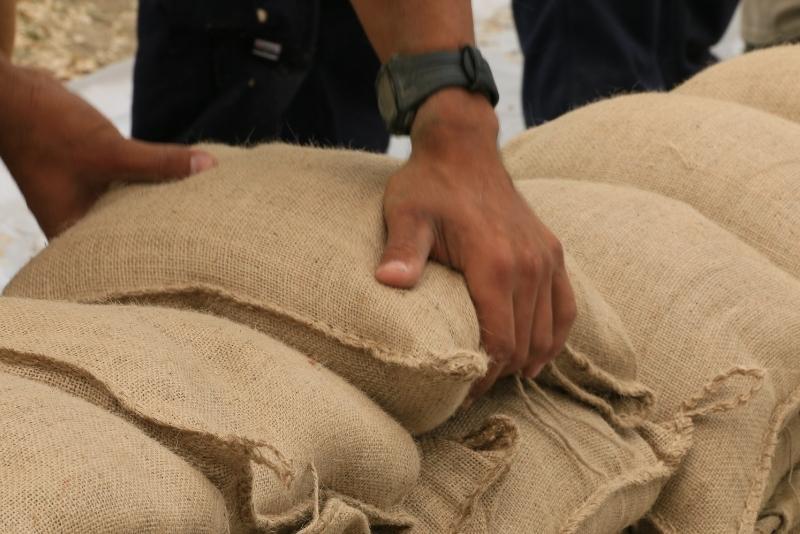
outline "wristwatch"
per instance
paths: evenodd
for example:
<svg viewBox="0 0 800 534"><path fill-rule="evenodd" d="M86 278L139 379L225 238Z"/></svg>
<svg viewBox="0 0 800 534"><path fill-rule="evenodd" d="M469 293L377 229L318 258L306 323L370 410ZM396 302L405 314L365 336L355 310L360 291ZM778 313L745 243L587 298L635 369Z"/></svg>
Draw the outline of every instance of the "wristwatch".
<svg viewBox="0 0 800 534"><path fill-rule="evenodd" d="M416 111L429 96L446 87L460 87L470 91L484 94L494 108L499 100L499 95L488 63L475 46L466 46L457 51L446 51L415 55L396 55L380 68L376 82L376 89L379 109L390 133L401 135L409 134Z"/></svg>

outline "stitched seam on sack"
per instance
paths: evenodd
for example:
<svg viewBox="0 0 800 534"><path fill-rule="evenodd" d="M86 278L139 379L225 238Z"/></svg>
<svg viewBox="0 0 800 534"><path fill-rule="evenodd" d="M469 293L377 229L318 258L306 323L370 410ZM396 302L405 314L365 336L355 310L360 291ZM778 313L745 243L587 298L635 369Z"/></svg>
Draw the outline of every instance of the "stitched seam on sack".
<svg viewBox="0 0 800 534"><path fill-rule="evenodd" d="M531 402L541 406L543 410L548 412L553 420L559 421L559 417L570 421L577 425L587 428L589 432L593 432L602 439L612 444L616 447L621 448L625 447L624 443L616 432L613 432L615 438L610 438L607 434L586 421L566 413L559 408L539 385L533 379L528 379L524 382L539 395L535 397L531 396L528 398Z"/></svg>
<svg viewBox="0 0 800 534"><path fill-rule="evenodd" d="M621 379L609 373L604 369L593 363L592 360L581 351L576 349L568 342L567 349L572 356L573 360L580 370L585 372L591 377L608 386L615 392L622 396L640 397L645 398L648 404L654 403L654 394L652 390L646 386L635 380L627 380Z"/></svg>
<svg viewBox="0 0 800 534"><path fill-rule="evenodd" d="M765 488L766 481L769 476L774 458L774 450L777 444L782 424L800 407L800 387L796 387L789 396L774 409L770 417L770 425L766 430L762 440L759 458L759 468L758 477L753 480L750 491L745 501L743 512L739 520L738 529L740 533L751 532L746 529L746 525L755 524L760 507L762 494Z"/></svg>
<svg viewBox="0 0 800 534"><path fill-rule="evenodd" d="M162 421L155 417L142 413L135 407L135 403L128 400L124 394L119 394L92 373L78 366L35 353L27 353L5 348L0 350L0 359L13 364L36 365L56 371L71 373L89 381L112 397L124 410L138 418L168 429L176 430L201 439L205 438L213 443L217 447L270 468L284 484L291 484L293 477L293 469L290 463L277 448L268 443L237 436L223 438L209 432L193 429ZM264 447L275 455L278 463L274 463L267 459L258 449Z"/></svg>
<svg viewBox="0 0 800 534"><path fill-rule="evenodd" d="M684 431L688 431L686 436L691 436L695 426L693 418L728 412L747 404L762 388L767 372L762 368L754 368L739 366L734 366L716 375L702 387L700 391L683 402L672 422L680 432L680 427L684 427ZM738 394L731 399L714 402L704 406L701 405L711 397L718 394L721 387L730 379L738 375L756 379L755 383L744 393ZM673 532L678 532L675 527L659 513L651 511L648 516L654 520L658 519L669 526Z"/></svg>
<svg viewBox="0 0 800 534"><path fill-rule="evenodd" d="M651 392L645 391L645 395L627 398L641 399L642 408L638 412L630 413L620 412L606 400L588 391L577 384L556 366L551 366L550 373L552 375L554 384L563 389L566 393L574 396L580 401L597 410L615 426L619 428L629 428L637 426L650 411L654 401L654 397Z"/></svg>
<svg viewBox="0 0 800 534"><path fill-rule="evenodd" d="M631 482L635 484L646 484L661 478L666 478L673 474L691 447L693 438L694 425L689 417L679 413L669 425L674 426L674 438L668 447L662 447L658 451L645 439L657 459L656 463L632 472L622 473L604 485L602 491L597 491L588 497L566 525L559 530L563 534L571 534L577 532L585 520L589 519L614 491L626 489L625 482ZM674 533L678 531L665 520ZM651 513L646 515L656 515Z"/></svg>
<svg viewBox="0 0 800 534"><path fill-rule="evenodd" d="M349 347L368 351L383 362L419 369L431 369L446 375L455 375L471 381L484 375L488 365L488 357L482 352L466 350L445 354L434 352L396 352L373 340L354 334L343 331L337 327L325 322L311 319L277 305L253 302L246 298L236 296L222 289L206 284L198 284L190 286L172 286L142 290L115 292L101 295L78 298L79 303L110 303L116 300L163 295L183 295L195 292L208 292L213 295L230 301L237 305L287 318L295 322L319 332ZM476 363L476 359L480 360L484 364Z"/></svg>
<svg viewBox="0 0 800 534"><path fill-rule="evenodd" d="M246 439L237 438L230 443L212 434L186 429L173 425L161 423L130 408L103 383L81 368L43 356L6 349L0 349L0 358L7 363L40 368L82 379L108 396L114 410L108 410L86 398L72 393L57 384L50 383L46 380L28 379L41 383L107 411L114 417L118 417L150 438L161 446L177 455L208 478L208 474L177 450L181 450L191 456L208 450L210 441L220 464L228 464L225 469L238 474L235 486L236 495L240 496L238 500L230 503L236 510L242 522L247 525L253 525L255 515L252 505L252 494L253 482L251 462L264 465L274 472L279 479L283 478L277 466L265 458L257 448L258 444ZM153 435L146 425L151 425L155 429L183 434L182 443L176 443L172 446ZM226 502L226 516L231 520ZM223 453L232 454L232 458L226 458ZM130 421L121 415L129 416Z"/></svg>
<svg viewBox="0 0 800 534"><path fill-rule="evenodd" d="M578 509L558 531L562 534L572 534L577 533L586 520L591 519L602 505L608 501L611 496L618 491L632 488L639 485L644 485L668 476L674 471L675 467L670 466L665 462L659 459L656 464L631 472L623 473L608 481L600 488L587 497Z"/></svg>

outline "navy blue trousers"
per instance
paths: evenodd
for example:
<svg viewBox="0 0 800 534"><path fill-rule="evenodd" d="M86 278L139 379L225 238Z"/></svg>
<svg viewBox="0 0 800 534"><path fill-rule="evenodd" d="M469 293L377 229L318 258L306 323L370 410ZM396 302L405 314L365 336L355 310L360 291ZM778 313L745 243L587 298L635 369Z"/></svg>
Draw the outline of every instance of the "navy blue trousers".
<svg viewBox="0 0 800 534"><path fill-rule="evenodd" d="M722 38L739 0L512 0L513 10L524 59L523 103L526 125L531 126L553 119L575 107L618 93L654 90L668 90L695 74L716 60L709 49Z"/></svg>
<svg viewBox="0 0 800 534"><path fill-rule="evenodd" d="M134 137L147 140L184 142L215 141L236 144L248 144L271 140L281 140L294 143L352 147L381 152L387 148L389 137L378 113L374 85L380 63L347 0L139 0L138 47L135 64L132 127Z"/></svg>
<svg viewBox="0 0 800 534"><path fill-rule="evenodd" d="M253 143L271 140L385 151L389 139L378 113L373 85L380 64L348 0L139 0L139 43L134 76L133 137L152 141ZM709 49L720 39L732 16L738 0L513 0L513 12L525 61L522 99L526 122L529 126L550 120L575 107L620 92L669 89L716 60Z"/></svg>

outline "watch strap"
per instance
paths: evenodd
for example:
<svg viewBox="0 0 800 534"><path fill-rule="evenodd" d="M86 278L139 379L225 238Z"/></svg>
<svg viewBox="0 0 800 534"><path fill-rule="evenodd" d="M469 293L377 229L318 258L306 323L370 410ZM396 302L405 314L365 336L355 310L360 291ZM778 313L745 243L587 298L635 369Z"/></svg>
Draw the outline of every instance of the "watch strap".
<svg viewBox="0 0 800 534"><path fill-rule="evenodd" d="M412 121L417 108L432 94L446 87L461 87L470 91L483 93L494 107L500 99L489 65L476 47L468 46L456 51L445 51L409 56L394 56L386 66L392 79L398 113L395 124L388 125L394 133L408 133Z"/></svg>

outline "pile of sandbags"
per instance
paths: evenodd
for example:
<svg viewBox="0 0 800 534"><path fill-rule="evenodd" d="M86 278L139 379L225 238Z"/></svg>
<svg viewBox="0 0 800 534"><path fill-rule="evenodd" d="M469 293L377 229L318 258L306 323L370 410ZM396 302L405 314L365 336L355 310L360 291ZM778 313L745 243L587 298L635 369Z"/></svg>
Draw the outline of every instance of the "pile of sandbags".
<svg viewBox="0 0 800 534"><path fill-rule="evenodd" d="M566 348L535 382L508 377L467 410L458 410L470 386L488 368L474 309L459 274L431 263L416 290L383 288L372 277L385 239L381 202L385 181L400 163L381 156L274 144L247 150L208 146L221 163L215 170L179 182L119 188L102 198L88 216L60 237L19 273L0 300L0 456L18 461L0 463L1 528L5 531L369 532L373 530L427 532L616 532L630 525L667 532L745 532L787 529L798 515L791 496L800 444L792 441L800 392L800 214L800 179L793 179L793 145L800 145L800 125L766 112L794 106L784 86L800 82L800 75L750 90L713 90L746 69L800 61L800 49L789 48L755 54L708 71L671 94L627 96L589 106L522 135L503 151L518 190L564 243L579 314ZM768 103L755 110L758 92Z"/></svg>
<svg viewBox="0 0 800 534"><path fill-rule="evenodd" d="M384 183L398 163L387 158L351 152L300 148L276 144L249 150L208 146L221 162L216 170L188 180L152 187L127 187L107 195L85 219L55 241L14 279L5 292L34 306L53 301L75 301L101 314L103 309L136 309L164 315L170 309L199 311L243 324L242 331L273 345L271 359L296 350L364 392L407 429L405 441L376 424L372 430L339 424L339 418L350 418L346 408L331 406L322 413L302 392L324 386L312 384L287 386L295 395L274 410L300 420L315 411L307 427L322 425L323 415L338 432L359 445L349 456L322 444L342 442L331 438L312 440L285 424L282 446L275 445L276 437L248 435L248 439L266 441L291 463L291 479L301 480L306 470L330 461L346 471L318 484L344 496L374 526L389 523L378 511L424 516L433 500L418 501L418 491L433 490L411 476L418 463L406 448L412 435L432 430L454 415L472 384L487 369L487 357L480 347L478 321L461 276L442 266L431 265L418 289L408 292L380 286L372 275L385 239L381 205ZM432 533L457 521L465 524L489 487L510 469L518 481L503 493L526 501L533 495L519 490L520 483L555 472L535 459L540 453L561 461L573 474L562 479L572 486L559 512L549 511L553 524L582 524L588 519L617 510L603 521L620 529L647 512L688 446L689 427L662 428L645 421L654 399L651 391L636 380L637 357L621 321L574 261L567 259L580 313L567 349L550 368L540 387L507 385L446 428L420 442L428 461L452 443L461 451L446 456L459 464L433 464L429 472L447 469L456 493L475 502L451 518L449 503L441 503ZM371 491L357 484L343 484L357 457L369 466L378 459L365 452L377 447L403 466L400 491ZM254 488L251 501L286 502L287 509L271 503L269 512L288 514L297 507L294 489L286 497L278 486ZM236 375L250 380L250 370L226 372L231 391L218 393L218 402L236 412L241 401ZM283 395L278 387L254 382L264 404ZM520 505L518 521L537 522L537 510ZM214 373L181 372L199 386ZM486 463L486 470L465 468L463 455ZM537 401L555 410L542 427ZM302 455L290 445L295 439L307 445ZM535 486L544 500L553 491L544 485ZM170 399L159 397L164 409L172 410ZM354 389L354 406L365 401ZM320 495L318 506L325 506L329 495ZM255 514L243 525L259 525ZM150 350L132 358L149 359ZM401 447L394 452L382 439ZM560 421L566 413L575 424ZM250 353L254 365L265 365ZM155 346L167 343L156 337Z"/></svg>
<svg viewBox="0 0 800 534"><path fill-rule="evenodd" d="M254 528L270 531L289 531L325 520L319 505L331 502L353 506L376 524L408 524L409 520L390 510L417 480L420 461L414 442L401 426L353 386L312 360L277 341L223 319L189 312L133 306L98 306L7 298L0 299L0 449L2 456L0 530L5 532L242 532Z"/></svg>
<svg viewBox="0 0 800 534"><path fill-rule="evenodd" d="M670 532L752 532L762 515L775 515L775 506L766 504L800 457L800 444L792 434L800 404L800 123L800 101L796 95L800 80L800 47L783 47L746 55L707 70L669 94L630 95L604 101L575 111L547 125L528 131L505 148L506 163L515 177L556 176L573 182L541 180L537 189L559 186L564 191L559 203L539 201L537 208L627 326L639 356L639 379L657 392L655 419L669 418L695 389L724 369L737 365L762 370L762 388L748 400L747 407L721 417L698 418L692 448L676 477L670 481L647 520L660 530ZM797 526L784 522L781 532ZM574 215L566 219L560 215L565 209Z"/></svg>

